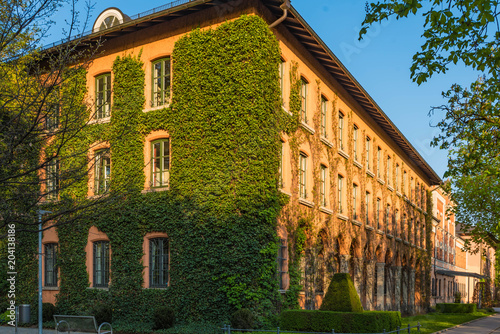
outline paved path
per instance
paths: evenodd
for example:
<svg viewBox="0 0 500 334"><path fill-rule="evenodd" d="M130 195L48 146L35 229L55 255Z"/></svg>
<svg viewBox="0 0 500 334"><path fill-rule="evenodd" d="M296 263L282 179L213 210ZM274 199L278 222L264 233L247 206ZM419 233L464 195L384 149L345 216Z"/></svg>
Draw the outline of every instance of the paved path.
<svg viewBox="0 0 500 334"><path fill-rule="evenodd" d="M452 334L500 334L500 313L497 313L488 317L477 319L465 324L459 325L455 327L436 332L435 334L439 333ZM495 312L500 312L500 308L495 308Z"/></svg>

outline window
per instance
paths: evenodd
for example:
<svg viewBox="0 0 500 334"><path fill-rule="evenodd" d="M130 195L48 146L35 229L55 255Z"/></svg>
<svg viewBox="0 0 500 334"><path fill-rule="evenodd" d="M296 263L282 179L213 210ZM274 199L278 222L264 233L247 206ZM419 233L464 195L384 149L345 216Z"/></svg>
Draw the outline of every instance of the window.
<svg viewBox="0 0 500 334"><path fill-rule="evenodd" d="M338 123L339 129L339 148L340 150L344 150L344 140L343 136L344 126L344 116L340 111L339 113L339 125Z"/></svg>
<svg viewBox="0 0 500 334"><path fill-rule="evenodd" d="M327 185L326 187L327 173L327 167L323 165L321 165L320 168L320 200L321 206L325 207L327 206L326 193Z"/></svg>
<svg viewBox="0 0 500 334"><path fill-rule="evenodd" d="M357 198L358 190L358 186L357 184L353 184L353 220L358 220L357 211L357 206L358 202Z"/></svg>
<svg viewBox="0 0 500 334"><path fill-rule="evenodd" d="M410 187L409 191L410 201L413 203L415 199L414 196L414 178L412 177L411 176L410 181L409 187Z"/></svg>
<svg viewBox="0 0 500 334"><path fill-rule="evenodd" d="M327 133L327 105L328 103L326 99L322 96L321 99L321 134L324 138L328 138Z"/></svg>
<svg viewBox="0 0 500 334"><path fill-rule="evenodd" d="M59 163L57 159L52 159L47 163L46 170L46 196L47 200L55 200L58 198L59 184Z"/></svg>
<svg viewBox="0 0 500 334"><path fill-rule="evenodd" d="M388 233L392 234L393 227L391 223L390 216L390 204L387 204L386 209L385 220L386 226L388 230Z"/></svg>
<svg viewBox="0 0 500 334"><path fill-rule="evenodd" d="M401 222L401 238L404 240L408 239L406 237L405 230L406 218L406 214L403 214L403 216Z"/></svg>
<svg viewBox="0 0 500 334"><path fill-rule="evenodd" d="M57 129L59 125L59 104L55 103L48 105L46 116L45 114L45 125L46 129L50 131L51 130Z"/></svg>
<svg viewBox="0 0 500 334"><path fill-rule="evenodd" d="M287 266L287 257L288 253L287 249L286 240L280 238L279 242L278 259L278 271L279 289L281 290L285 290L286 288L286 283L285 279L287 272L286 268Z"/></svg>
<svg viewBox="0 0 500 334"><path fill-rule="evenodd" d="M109 279L109 241L99 241L93 243L93 287L108 287Z"/></svg>
<svg viewBox="0 0 500 334"><path fill-rule="evenodd" d="M381 154L382 150L379 146L377 149L377 177L380 178L381 178Z"/></svg>
<svg viewBox="0 0 500 334"><path fill-rule="evenodd" d="M389 155L387 158L387 170L386 181L388 185L391 185L391 158Z"/></svg>
<svg viewBox="0 0 500 334"><path fill-rule="evenodd" d="M343 212L343 208L342 204L343 196L342 191L343 193L343 179L344 179L342 175L338 175L338 211L341 215Z"/></svg>
<svg viewBox="0 0 500 334"><path fill-rule="evenodd" d="M110 160L109 151L106 149L100 150L95 153L95 159L94 192L96 195L105 193L109 190L110 174Z"/></svg>
<svg viewBox="0 0 500 334"><path fill-rule="evenodd" d="M152 159L151 163L152 169L152 187L162 187L170 185L169 184L170 154L170 138L165 138L167 139L162 139L152 142Z"/></svg>
<svg viewBox="0 0 500 334"><path fill-rule="evenodd" d="M301 87L300 91L301 97L301 120L302 122L306 123L308 122L307 115L307 91L308 85L307 80L306 82L304 78L301 78Z"/></svg>
<svg viewBox="0 0 500 334"><path fill-rule="evenodd" d="M44 285L47 287L57 287L58 281L58 271L56 263L57 251L57 243L50 243L45 245L45 280Z"/></svg>
<svg viewBox="0 0 500 334"><path fill-rule="evenodd" d="M396 209L393 216L393 225L394 229L393 233L397 238L398 234L398 225L399 215L399 211Z"/></svg>
<svg viewBox="0 0 500 334"><path fill-rule="evenodd" d="M150 252L149 265L149 281L150 287L155 288L166 288L169 283L169 238L154 238L149 240L149 248Z"/></svg>
<svg viewBox="0 0 500 334"><path fill-rule="evenodd" d="M285 144L282 140L281 143L280 155L279 168L279 181L278 179L279 184L278 185L280 189L284 189L283 174L284 154L284 150L285 148L284 146Z"/></svg>
<svg viewBox="0 0 500 334"><path fill-rule="evenodd" d="M369 211L370 197L370 193L368 192L366 192L365 201L365 206L366 224L369 225L370 225L369 215L370 209Z"/></svg>
<svg viewBox="0 0 500 334"><path fill-rule="evenodd" d="M407 174L405 170L403 173L403 192L406 196L407 194Z"/></svg>
<svg viewBox="0 0 500 334"><path fill-rule="evenodd" d="M357 161L358 161L358 128L355 124L354 126L353 131L353 150L354 160Z"/></svg>
<svg viewBox="0 0 500 334"><path fill-rule="evenodd" d="M420 190L419 192L420 185L418 181L417 184L417 185L415 189L415 193L416 199L415 198L416 204L419 206L417 207L421 207L421 203Z"/></svg>
<svg viewBox="0 0 500 334"><path fill-rule="evenodd" d="M95 89L96 87L96 114L95 119L101 119L106 118L110 116L111 102L111 73L107 73L96 77Z"/></svg>
<svg viewBox="0 0 500 334"><path fill-rule="evenodd" d="M307 156L303 153L301 151L299 159L299 196L304 199L307 198L307 181L306 183L307 175Z"/></svg>
<svg viewBox="0 0 500 334"><path fill-rule="evenodd" d="M285 88L285 68L286 62L282 59L281 58L280 68L279 66L280 84L281 96L282 100L282 104L284 107L285 103L285 94L284 96Z"/></svg>
<svg viewBox="0 0 500 334"><path fill-rule="evenodd" d="M152 67L152 98L151 105L152 107L161 106L167 104L169 100L170 96L171 74L170 56L153 62Z"/></svg>
<svg viewBox="0 0 500 334"><path fill-rule="evenodd" d="M370 170L370 141L371 141L369 137L366 137L366 159L367 169Z"/></svg>
<svg viewBox="0 0 500 334"><path fill-rule="evenodd" d="M380 211L381 199L379 198L377 198L376 207L376 215L377 229L380 230L382 229L382 224L380 218Z"/></svg>
<svg viewBox="0 0 500 334"><path fill-rule="evenodd" d="M399 164L396 164L395 174L396 190L399 191Z"/></svg>

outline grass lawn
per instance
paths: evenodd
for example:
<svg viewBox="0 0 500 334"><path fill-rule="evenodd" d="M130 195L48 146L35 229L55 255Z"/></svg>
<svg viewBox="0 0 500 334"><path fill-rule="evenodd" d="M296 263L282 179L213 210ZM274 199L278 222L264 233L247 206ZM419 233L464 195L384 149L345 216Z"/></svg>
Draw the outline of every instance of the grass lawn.
<svg viewBox="0 0 500 334"><path fill-rule="evenodd" d="M421 330L421 334L426 334L431 333L463 323L493 314L494 313L483 311L467 314L453 314L431 313L429 314L405 317L402 320L402 327L407 327L409 323L411 326L416 326L418 321L422 325ZM417 333L417 329L413 329L411 333Z"/></svg>

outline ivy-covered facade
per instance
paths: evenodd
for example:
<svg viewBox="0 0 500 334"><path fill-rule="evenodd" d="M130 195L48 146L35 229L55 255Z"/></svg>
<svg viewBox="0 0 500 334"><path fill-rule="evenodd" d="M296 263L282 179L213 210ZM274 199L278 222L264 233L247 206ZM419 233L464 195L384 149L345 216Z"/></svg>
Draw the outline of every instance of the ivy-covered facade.
<svg viewBox="0 0 500 334"><path fill-rule="evenodd" d="M46 230L43 240L51 261L44 261L45 281L44 300L55 304L61 314L87 314L101 304L112 307L113 322L124 328L147 328L152 325L152 309L165 305L172 307L181 322L223 322L237 309L248 308L269 322L284 308L318 308L330 279L334 272L350 272L365 309L397 310L412 314L429 306L432 202L428 191L441 180L292 7L288 9L286 19L269 28L283 13L283 0L224 1L193 1L131 20L117 19L119 25L100 30L108 12L116 16L116 9L102 13L93 30L103 41L100 53L85 72L80 72L81 91L65 93L81 96L82 107L88 107L88 119L82 119L83 132L66 149L88 147L88 154L60 167L62 171L73 163L89 163L89 176L57 195L62 198L87 198L108 193L120 193L119 199L84 219ZM30 247L24 248L23 291L18 302L35 304L36 288L36 241L28 235Z"/></svg>

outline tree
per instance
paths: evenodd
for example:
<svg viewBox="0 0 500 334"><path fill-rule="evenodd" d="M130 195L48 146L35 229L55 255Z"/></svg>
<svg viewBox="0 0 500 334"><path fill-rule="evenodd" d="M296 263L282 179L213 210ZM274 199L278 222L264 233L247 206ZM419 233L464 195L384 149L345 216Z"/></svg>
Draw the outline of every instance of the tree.
<svg viewBox="0 0 500 334"><path fill-rule="evenodd" d="M432 145L449 150L448 169L444 177L449 177L451 182L445 187L456 205L451 209L460 223L473 235L474 242L489 241L488 235L492 233L498 236L498 225L500 221L500 185L498 181L500 174L500 111L498 107L500 100L500 16L499 0L434 0L430 2L419 0L386 0L381 2L366 4L366 14L360 34L360 39L373 23L380 22L394 15L398 19L421 13L425 20L423 37L424 41L420 51L414 55L411 70L411 79L420 85L436 74L446 73L450 65L460 62L473 69L483 72L482 76L465 88L455 84L441 95L447 101L443 105L431 108L430 114L438 110L444 112L444 119L436 125L442 132L433 140Z"/></svg>
<svg viewBox="0 0 500 334"><path fill-rule="evenodd" d="M44 228L59 224L68 223L91 212L96 206L115 201L116 195L103 194L87 199L86 194L75 194L71 190L75 183L88 182L88 175L94 166L88 154L93 142L87 130L94 109L92 104L86 103L86 81L85 72L100 44L83 45L84 39L75 37L81 31L85 30L88 20L89 6L86 18L80 23L75 0L7 0L0 2L0 231L10 224L16 224L16 230L38 232L38 209L48 210L53 213L43 216L43 223L50 221ZM40 46L53 23L51 19L62 5L71 5L71 16L67 21L68 26L65 33L66 43L44 50ZM5 236L5 232L0 232L0 238Z"/></svg>

